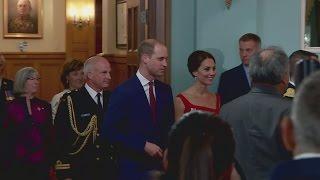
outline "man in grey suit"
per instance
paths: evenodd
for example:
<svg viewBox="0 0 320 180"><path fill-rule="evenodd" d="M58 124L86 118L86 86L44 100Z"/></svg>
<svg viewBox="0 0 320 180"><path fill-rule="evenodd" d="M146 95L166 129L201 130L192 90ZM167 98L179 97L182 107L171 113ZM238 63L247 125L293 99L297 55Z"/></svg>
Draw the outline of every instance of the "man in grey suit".
<svg viewBox="0 0 320 180"><path fill-rule="evenodd" d="M224 105L221 110L221 117L232 126L236 142L236 158L242 168L247 180L261 180L268 179L270 173L275 164L282 160L288 160L290 157L280 141L279 129L279 122L282 118L284 114L288 113L291 105L289 100L283 98L282 95L287 87L289 79L289 69L288 58L284 51L276 47L270 47L259 51L250 59L249 71L252 81L252 88L250 92Z"/></svg>

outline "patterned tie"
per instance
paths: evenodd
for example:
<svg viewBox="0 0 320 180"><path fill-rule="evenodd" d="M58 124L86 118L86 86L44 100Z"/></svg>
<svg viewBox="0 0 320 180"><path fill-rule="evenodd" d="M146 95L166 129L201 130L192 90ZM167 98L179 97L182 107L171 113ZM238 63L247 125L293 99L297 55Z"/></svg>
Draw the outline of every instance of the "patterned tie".
<svg viewBox="0 0 320 180"><path fill-rule="evenodd" d="M149 93L150 103L151 111L154 124L156 121L156 101L153 90L153 82L151 81L147 84L149 84Z"/></svg>
<svg viewBox="0 0 320 180"><path fill-rule="evenodd" d="M101 93L97 93L96 98L97 96L97 100L98 110L100 112L102 112L103 107L102 106L101 99L100 101Z"/></svg>

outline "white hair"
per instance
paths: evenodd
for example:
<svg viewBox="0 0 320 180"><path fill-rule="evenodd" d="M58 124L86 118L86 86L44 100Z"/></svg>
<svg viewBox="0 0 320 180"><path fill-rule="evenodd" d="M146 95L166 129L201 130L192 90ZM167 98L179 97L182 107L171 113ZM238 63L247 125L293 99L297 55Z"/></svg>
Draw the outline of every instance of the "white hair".
<svg viewBox="0 0 320 180"><path fill-rule="evenodd" d="M292 122L293 120L295 138L300 148L304 151L319 151L320 149L320 89L320 72L316 72L305 79L299 87L294 99L293 104L291 116Z"/></svg>

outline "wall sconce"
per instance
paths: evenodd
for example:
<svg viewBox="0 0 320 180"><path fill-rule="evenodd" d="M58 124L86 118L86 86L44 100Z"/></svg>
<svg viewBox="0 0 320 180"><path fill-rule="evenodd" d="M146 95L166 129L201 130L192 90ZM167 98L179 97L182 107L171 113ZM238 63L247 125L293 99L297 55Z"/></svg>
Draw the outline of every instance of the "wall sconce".
<svg viewBox="0 0 320 180"><path fill-rule="evenodd" d="M87 17L83 17L74 15L73 18L73 25L78 29L82 29L84 27L89 26L90 22L90 18L89 16Z"/></svg>
<svg viewBox="0 0 320 180"><path fill-rule="evenodd" d="M81 30L81 29L90 25L91 17L95 16L94 15L94 11L92 6L88 5L84 5L80 6L81 5L76 6L75 4L71 4L68 9L68 16L73 25L78 29Z"/></svg>
<svg viewBox="0 0 320 180"><path fill-rule="evenodd" d="M231 9L230 8L232 4L232 0L225 0L225 7L226 5L227 9Z"/></svg>

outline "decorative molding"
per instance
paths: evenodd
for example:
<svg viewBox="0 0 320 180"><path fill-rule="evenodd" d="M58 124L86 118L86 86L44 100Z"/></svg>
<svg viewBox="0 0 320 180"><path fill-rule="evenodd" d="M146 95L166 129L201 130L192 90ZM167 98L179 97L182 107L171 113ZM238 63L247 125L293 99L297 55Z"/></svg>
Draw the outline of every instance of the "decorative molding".
<svg viewBox="0 0 320 180"><path fill-rule="evenodd" d="M64 62L65 56L66 54L63 52L5 52L1 53L3 54L6 60L14 59L16 60L20 59L27 60L44 59L45 60L50 59L54 59L63 60Z"/></svg>
<svg viewBox="0 0 320 180"><path fill-rule="evenodd" d="M110 60L110 63L114 63L125 64L127 63L127 55L125 54L103 54L102 56L108 59L109 62Z"/></svg>
<svg viewBox="0 0 320 180"><path fill-rule="evenodd" d="M20 69L27 66L33 67L38 70L41 78L40 83L40 88L38 94L37 92L37 97L45 100L50 101L52 97L63 89L62 85L60 82L60 71L66 58L66 54L63 52L5 52L3 54L6 59L6 63L5 76L10 79L14 79L16 72Z"/></svg>

